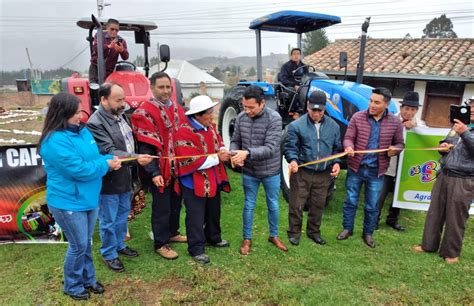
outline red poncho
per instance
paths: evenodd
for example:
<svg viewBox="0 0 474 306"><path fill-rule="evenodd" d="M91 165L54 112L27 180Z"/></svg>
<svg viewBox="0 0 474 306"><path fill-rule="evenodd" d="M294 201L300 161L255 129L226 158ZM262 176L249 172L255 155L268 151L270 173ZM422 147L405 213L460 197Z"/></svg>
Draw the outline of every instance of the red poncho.
<svg viewBox="0 0 474 306"><path fill-rule="evenodd" d="M175 102L168 108L162 103L153 98L141 104L132 115L131 120L134 134L139 142L147 143L156 147L156 155L161 157L159 161L161 175L163 176L165 182L165 186L168 186L172 177L178 177L178 173L173 158L175 154L173 143L173 138L180 124L187 119L181 106Z"/></svg>
<svg viewBox="0 0 474 306"><path fill-rule="evenodd" d="M218 152L219 148L224 146L221 138L218 134L214 125L207 128L207 131L203 129L198 130L193 128L189 122L181 124L175 136L175 149L177 157L184 156L196 156L188 158L178 158L177 162L180 176L188 175L192 173L194 186L194 194L199 197L215 197L219 186L223 191L230 192L230 187L225 167L221 161L217 166L202 170L197 169L203 164L207 157L204 156L198 157L199 155L214 154Z"/></svg>

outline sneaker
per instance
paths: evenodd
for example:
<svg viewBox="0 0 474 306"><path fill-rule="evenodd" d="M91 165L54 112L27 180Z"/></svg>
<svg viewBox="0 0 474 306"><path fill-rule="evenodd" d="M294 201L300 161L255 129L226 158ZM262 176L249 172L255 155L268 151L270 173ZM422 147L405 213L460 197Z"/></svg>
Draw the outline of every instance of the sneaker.
<svg viewBox="0 0 474 306"><path fill-rule="evenodd" d="M199 254L201 255L193 256L193 260L201 264L206 264L210 263L210 259L208 255L204 254Z"/></svg>
<svg viewBox="0 0 474 306"><path fill-rule="evenodd" d="M172 243L186 243L187 241L187 237L183 235L180 234L170 237L169 242Z"/></svg>
<svg viewBox="0 0 474 306"><path fill-rule="evenodd" d="M178 258L178 256L177 252L170 248L169 245L165 245L158 249L156 249L156 252L164 258L169 260L173 260L177 258Z"/></svg>

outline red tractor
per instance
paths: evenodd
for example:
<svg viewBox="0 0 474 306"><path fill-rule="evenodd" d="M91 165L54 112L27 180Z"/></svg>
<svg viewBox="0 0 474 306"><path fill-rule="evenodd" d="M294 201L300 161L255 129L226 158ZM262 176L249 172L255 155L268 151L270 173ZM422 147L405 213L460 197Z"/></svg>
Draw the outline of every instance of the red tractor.
<svg viewBox="0 0 474 306"><path fill-rule="evenodd" d="M99 83L90 83L88 79L75 74L68 78L62 79L62 87L64 91L74 94L81 100L81 107L83 114L83 121L86 122L99 104L98 90L100 85L103 81L113 81L121 85L125 92L126 97L125 99L132 111L145 101L152 97L148 75L149 71L148 50L150 46L150 31L154 30L158 27L154 22L122 20L119 25L121 31L130 31L134 32L135 40L135 44L143 44L144 48L144 68L145 74L138 71L136 65L128 61L123 61L117 62L114 72L109 75L106 80L101 79L101 71L105 71L105 62L102 54L102 50L98 50L99 55L98 59ZM93 34L94 30L102 32L105 27L106 19L99 19L92 15L91 18L83 18L76 22L78 26L88 30L88 37L86 38L89 43L90 54L92 54L94 37ZM172 79L173 92L172 99L183 105L183 102L180 85L178 80ZM165 70L170 59L170 48L166 45L160 45L160 60L165 63ZM97 35L98 42L98 46L102 45L102 35Z"/></svg>

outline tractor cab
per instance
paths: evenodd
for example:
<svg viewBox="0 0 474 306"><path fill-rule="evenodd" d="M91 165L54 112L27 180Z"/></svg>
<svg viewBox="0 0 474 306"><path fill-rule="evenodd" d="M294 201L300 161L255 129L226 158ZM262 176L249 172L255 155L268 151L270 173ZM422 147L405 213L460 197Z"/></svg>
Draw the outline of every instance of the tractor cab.
<svg viewBox="0 0 474 306"><path fill-rule="evenodd" d="M125 92L126 97L125 99L131 110L135 109L144 101L149 100L152 96L148 76L150 67L148 56L148 49L150 46L150 31L157 29L158 27L154 22L142 21L120 20L119 28L120 32L134 32L134 39L136 44L143 44L144 65L143 69L145 74L137 70L136 65L129 61L120 61L116 63L115 70L104 80L105 70L105 63L102 49L98 47L98 83L89 83L89 79L81 78L76 74L68 78L63 79L62 84L64 90L79 97L81 101L81 107L83 114L83 121L87 121L91 114L99 104L98 90L100 85L106 81L112 81L122 86ZM77 25L82 28L88 30L88 35L86 39L89 43L90 56L92 54L93 48L94 32L105 30L106 19L97 18L93 15L88 18L83 18L77 21ZM160 45L160 59L167 64L170 59L170 53L168 45ZM102 45L103 35L97 35L98 46ZM179 98L177 91L174 91L174 100ZM175 90L177 86L176 80L173 80L172 84ZM130 40L126 44L131 45Z"/></svg>

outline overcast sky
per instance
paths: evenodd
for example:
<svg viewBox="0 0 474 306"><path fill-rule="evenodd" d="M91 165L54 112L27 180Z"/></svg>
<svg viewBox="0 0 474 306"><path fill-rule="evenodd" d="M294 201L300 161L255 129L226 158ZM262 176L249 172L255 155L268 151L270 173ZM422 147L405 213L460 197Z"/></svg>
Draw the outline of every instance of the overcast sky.
<svg viewBox="0 0 474 306"><path fill-rule="evenodd" d="M190 59L207 55L212 56L218 55L230 57L245 55L255 55L255 33L247 28L251 20L281 10L299 10L340 16L342 20L341 24L326 29L330 40L342 38L357 38L360 34L360 26L366 16L372 16L369 35L374 38L402 38L409 32L413 38L420 38L424 27L432 19L444 13L451 19L458 37L467 38L474 38L474 0L328 0L324 1L310 0L289 1L269 0L210 1L184 0L165 1L159 0L107 0L111 5L104 8L103 16L121 19L131 19L153 21L160 27L152 32L152 37L150 54L155 56L157 42L170 45L172 58L183 58ZM0 0L0 70L20 70L29 66L25 49L28 48L34 67L44 69L66 67L83 71L87 70L89 57L88 44L85 39L87 32L76 25L78 19L97 13L97 0ZM296 45L296 35L271 32L264 32L262 36L262 48L263 54L287 52L288 44ZM142 48L130 47L130 60L142 54ZM133 38L122 32L129 45L133 45Z"/></svg>

